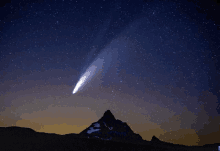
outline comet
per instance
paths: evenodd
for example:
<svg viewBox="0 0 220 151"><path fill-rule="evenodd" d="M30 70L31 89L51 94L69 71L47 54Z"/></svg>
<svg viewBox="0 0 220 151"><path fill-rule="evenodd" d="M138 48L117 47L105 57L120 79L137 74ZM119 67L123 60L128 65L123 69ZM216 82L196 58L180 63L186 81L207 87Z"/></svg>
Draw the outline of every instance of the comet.
<svg viewBox="0 0 220 151"><path fill-rule="evenodd" d="M103 50L95 59L89 66L86 70L80 77L72 92L72 94L76 94L78 91L82 90L84 86L90 82L96 79L96 77L102 73L102 77L103 76L109 71L110 67L116 67L115 64L117 64L118 53L118 49L119 45L118 44L118 40L114 40L111 44L103 49ZM98 80L96 82L92 84L93 87L99 83Z"/></svg>
<svg viewBox="0 0 220 151"><path fill-rule="evenodd" d="M72 93L74 94L77 93L78 90L82 88L96 75L103 70L102 66L104 63L104 59L98 58L97 60L92 63L92 66L91 64L82 76L81 76L74 89Z"/></svg>
<svg viewBox="0 0 220 151"><path fill-rule="evenodd" d="M73 91L73 94L75 94L82 85L86 83L84 82L88 80L90 79L92 79L90 78L94 75L95 69L96 71L97 66L91 66L85 74L84 72L84 74L80 79L75 88Z"/></svg>

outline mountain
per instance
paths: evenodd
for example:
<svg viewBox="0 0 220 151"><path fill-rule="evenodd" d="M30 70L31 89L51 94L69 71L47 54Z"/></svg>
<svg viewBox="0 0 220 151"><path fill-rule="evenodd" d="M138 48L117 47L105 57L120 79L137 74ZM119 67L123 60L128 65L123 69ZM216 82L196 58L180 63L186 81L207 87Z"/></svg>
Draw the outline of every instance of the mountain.
<svg viewBox="0 0 220 151"><path fill-rule="evenodd" d="M127 124L128 123L123 122L120 120L116 120L114 116L109 109L104 113L103 117L96 122L92 123L89 127L82 131L79 135L90 138L98 138L104 140L119 140L131 142L143 141L142 137L138 134L135 134Z"/></svg>
<svg viewBox="0 0 220 151"><path fill-rule="evenodd" d="M153 136L151 141L143 140L139 134L135 134L127 124L115 118L111 111L107 110L104 114L98 121L93 123L79 134L72 134L61 135L50 133L37 132L29 128L19 127L15 126L9 127L0 127L0 145L1 143L0 151L64 151L125 151L123 150L130 151L202 151L219 151L220 143L212 144L207 144L203 146L187 146L169 143L161 141L157 137Z"/></svg>

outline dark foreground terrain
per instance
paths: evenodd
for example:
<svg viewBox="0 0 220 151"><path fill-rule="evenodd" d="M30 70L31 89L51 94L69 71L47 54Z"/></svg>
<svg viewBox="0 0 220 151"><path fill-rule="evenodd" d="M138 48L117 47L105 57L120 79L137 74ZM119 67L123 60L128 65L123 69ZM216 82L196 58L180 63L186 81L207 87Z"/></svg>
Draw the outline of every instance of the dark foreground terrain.
<svg viewBox="0 0 220 151"><path fill-rule="evenodd" d="M102 140L94 138L89 138L82 136L78 134L71 134L61 135L48 133L44 133L36 132L30 128L26 128L11 126L13 127L0 127L0 137L1 143L0 141L1 146L0 150L3 151L62 151L119 151L123 151L121 150L130 151L198 151L214 151L212 150L218 151L218 147L220 144L214 144L201 146L192 146L192 147L177 145L160 141L160 140L155 137L152 138L152 141L142 141L133 143L124 141Z"/></svg>

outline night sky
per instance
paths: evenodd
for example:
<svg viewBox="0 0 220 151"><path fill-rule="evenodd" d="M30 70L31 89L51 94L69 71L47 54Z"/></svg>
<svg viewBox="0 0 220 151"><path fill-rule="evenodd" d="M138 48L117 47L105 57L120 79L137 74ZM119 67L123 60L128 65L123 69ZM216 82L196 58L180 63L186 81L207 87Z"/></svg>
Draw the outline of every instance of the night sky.
<svg viewBox="0 0 220 151"><path fill-rule="evenodd" d="M80 132L101 118L106 110L110 109L116 118L127 123L135 133L140 134L144 140L151 140L153 135L164 141L177 144L192 145L201 145L215 143L220 143L217 139L220 135L220 62L220 23L218 14L220 14L220 5L213 0L198 2L194 0L184 1L171 0L167 1L127 0L59 0L55 1L49 0L27 1L14 0L0 7L0 127L13 126L28 127L40 132L63 134ZM76 94L72 93L81 75L100 57L104 57L104 63L101 70L80 90Z"/></svg>

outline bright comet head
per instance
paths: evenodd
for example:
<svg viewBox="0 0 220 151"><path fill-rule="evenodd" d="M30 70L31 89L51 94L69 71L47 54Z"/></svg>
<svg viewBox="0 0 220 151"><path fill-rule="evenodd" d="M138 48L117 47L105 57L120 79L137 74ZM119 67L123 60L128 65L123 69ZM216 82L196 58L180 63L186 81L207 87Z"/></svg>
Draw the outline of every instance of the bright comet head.
<svg viewBox="0 0 220 151"><path fill-rule="evenodd" d="M97 67L93 65L94 66L89 67L87 70L82 76L79 80L75 87L73 91L73 94L75 94L79 89L81 87L85 84L85 82L91 79L94 74Z"/></svg>
<svg viewBox="0 0 220 151"><path fill-rule="evenodd" d="M91 79L95 74L95 73L97 66L93 65L89 67L86 71L80 78L73 91L73 94L75 94L79 89L80 88L86 84L87 82L91 80Z"/></svg>
<svg viewBox="0 0 220 151"><path fill-rule="evenodd" d="M118 57L116 50L112 50L111 47L107 47L91 64L87 69L83 75L81 76L74 89L72 93L74 94L78 92L79 90L80 89L86 85L93 77L98 76L102 71L104 76L105 72L109 70L109 68L113 61L113 57L115 59L117 59L117 55ZM104 69L105 66L105 71Z"/></svg>

